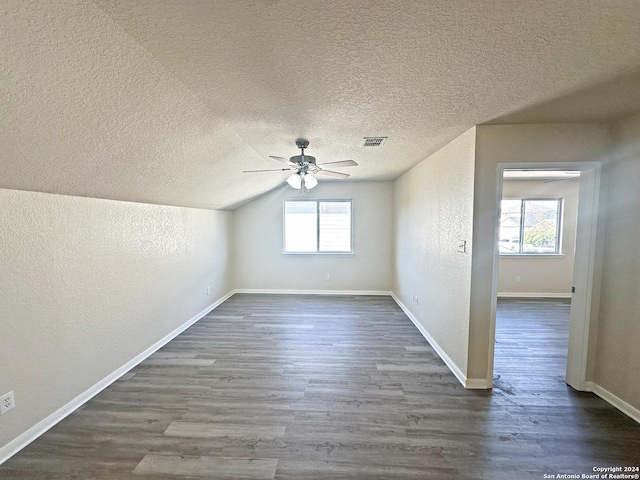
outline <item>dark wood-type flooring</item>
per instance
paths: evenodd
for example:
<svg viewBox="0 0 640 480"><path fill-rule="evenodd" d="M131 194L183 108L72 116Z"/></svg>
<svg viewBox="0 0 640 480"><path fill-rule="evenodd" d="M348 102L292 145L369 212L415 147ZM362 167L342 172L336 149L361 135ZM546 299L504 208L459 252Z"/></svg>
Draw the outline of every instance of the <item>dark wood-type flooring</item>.
<svg viewBox="0 0 640 480"><path fill-rule="evenodd" d="M499 303L495 368L496 386L492 391L465 391L391 297L303 296L237 294L0 467L0 479L256 479L542 479L544 474L590 474L595 466L640 466L640 426L593 394L576 392L564 384L569 306L565 301L504 301Z"/></svg>

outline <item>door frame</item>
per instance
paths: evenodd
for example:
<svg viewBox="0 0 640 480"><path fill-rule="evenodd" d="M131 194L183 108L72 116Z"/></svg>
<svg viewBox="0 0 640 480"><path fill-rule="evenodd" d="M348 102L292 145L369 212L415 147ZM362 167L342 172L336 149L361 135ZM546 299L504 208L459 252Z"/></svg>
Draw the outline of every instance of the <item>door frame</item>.
<svg viewBox="0 0 640 480"><path fill-rule="evenodd" d="M576 291L572 295L567 360L566 383L576 390L586 391L590 340L595 333L598 310L599 278L596 274L597 268L596 245L600 197L601 173L601 162L529 162L525 163L498 163L497 170L496 211L499 211L503 188L503 170L516 169L559 170L580 170L579 198L573 273L573 285ZM495 335L499 262L499 253L497 248L499 237L499 215L494 230L494 245L492 291L490 328L489 371L492 382L494 371Z"/></svg>

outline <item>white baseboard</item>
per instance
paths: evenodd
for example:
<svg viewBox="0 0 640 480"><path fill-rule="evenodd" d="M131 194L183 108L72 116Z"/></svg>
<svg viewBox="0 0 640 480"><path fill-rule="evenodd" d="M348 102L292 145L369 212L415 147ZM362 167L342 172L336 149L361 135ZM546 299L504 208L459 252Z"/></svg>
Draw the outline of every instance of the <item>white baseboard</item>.
<svg viewBox="0 0 640 480"><path fill-rule="evenodd" d="M360 295L383 296L391 296L392 292L388 291L366 290L307 290L285 289L235 289L234 293L272 294L298 294L321 295Z"/></svg>
<svg viewBox="0 0 640 480"><path fill-rule="evenodd" d="M572 293L522 293L502 292L498 292L497 295L498 297L511 298L572 298Z"/></svg>
<svg viewBox="0 0 640 480"><path fill-rule="evenodd" d="M595 394L640 424L640 410L634 407L607 390L594 382L588 381L585 384L585 389Z"/></svg>
<svg viewBox="0 0 640 480"><path fill-rule="evenodd" d="M451 371L463 386L468 389L487 389L492 387L488 385L486 379L467 379L467 378L458 367L431 336L410 311L392 291L391 295L395 301L414 324L423 336L429 343Z"/></svg>
<svg viewBox="0 0 640 480"><path fill-rule="evenodd" d="M170 333L125 364L73 399L62 407L48 416L7 444L0 448L0 465L24 448L99 393L176 337L185 330L202 318L209 312L233 295L234 290L227 294L210 305Z"/></svg>

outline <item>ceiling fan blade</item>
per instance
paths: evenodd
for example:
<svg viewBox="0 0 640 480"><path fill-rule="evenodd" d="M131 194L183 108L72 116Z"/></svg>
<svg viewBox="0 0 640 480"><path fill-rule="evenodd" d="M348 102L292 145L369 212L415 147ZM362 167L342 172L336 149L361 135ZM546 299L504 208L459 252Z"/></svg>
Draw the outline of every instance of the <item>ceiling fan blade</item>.
<svg viewBox="0 0 640 480"><path fill-rule="evenodd" d="M290 171L293 169L289 168L283 168L279 169L273 169L259 170L255 170L243 171L243 173L247 173L264 172L286 171Z"/></svg>
<svg viewBox="0 0 640 480"><path fill-rule="evenodd" d="M316 172L318 175L322 175L334 177L339 178L345 178L350 176L349 174L345 174L345 173L331 171L325 170L318 170L320 171Z"/></svg>
<svg viewBox="0 0 640 480"><path fill-rule="evenodd" d="M269 156L270 158L286 163L290 165L294 165L290 160L283 157L275 156Z"/></svg>
<svg viewBox="0 0 640 480"><path fill-rule="evenodd" d="M358 165L355 161L351 160L345 160L343 161L338 161L319 164L321 166L326 165L330 165L333 167L343 167L354 166L358 166Z"/></svg>

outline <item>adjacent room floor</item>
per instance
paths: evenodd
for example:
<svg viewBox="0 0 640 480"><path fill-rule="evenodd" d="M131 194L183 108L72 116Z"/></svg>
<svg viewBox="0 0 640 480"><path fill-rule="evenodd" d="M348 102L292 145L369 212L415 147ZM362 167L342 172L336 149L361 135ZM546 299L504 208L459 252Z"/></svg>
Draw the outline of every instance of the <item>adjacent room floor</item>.
<svg viewBox="0 0 640 480"><path fill-rule="evenodd" d="M0 467L1 479L297 479L361 478L366 479L541 479L545 475L593 473L593 466L640 466L640 426L593 394L575 392L563 383L569 305L561 301L500 301L496 340L496 387L491 391L465 391L391 297L318 296L237 294Z"/></svg>

